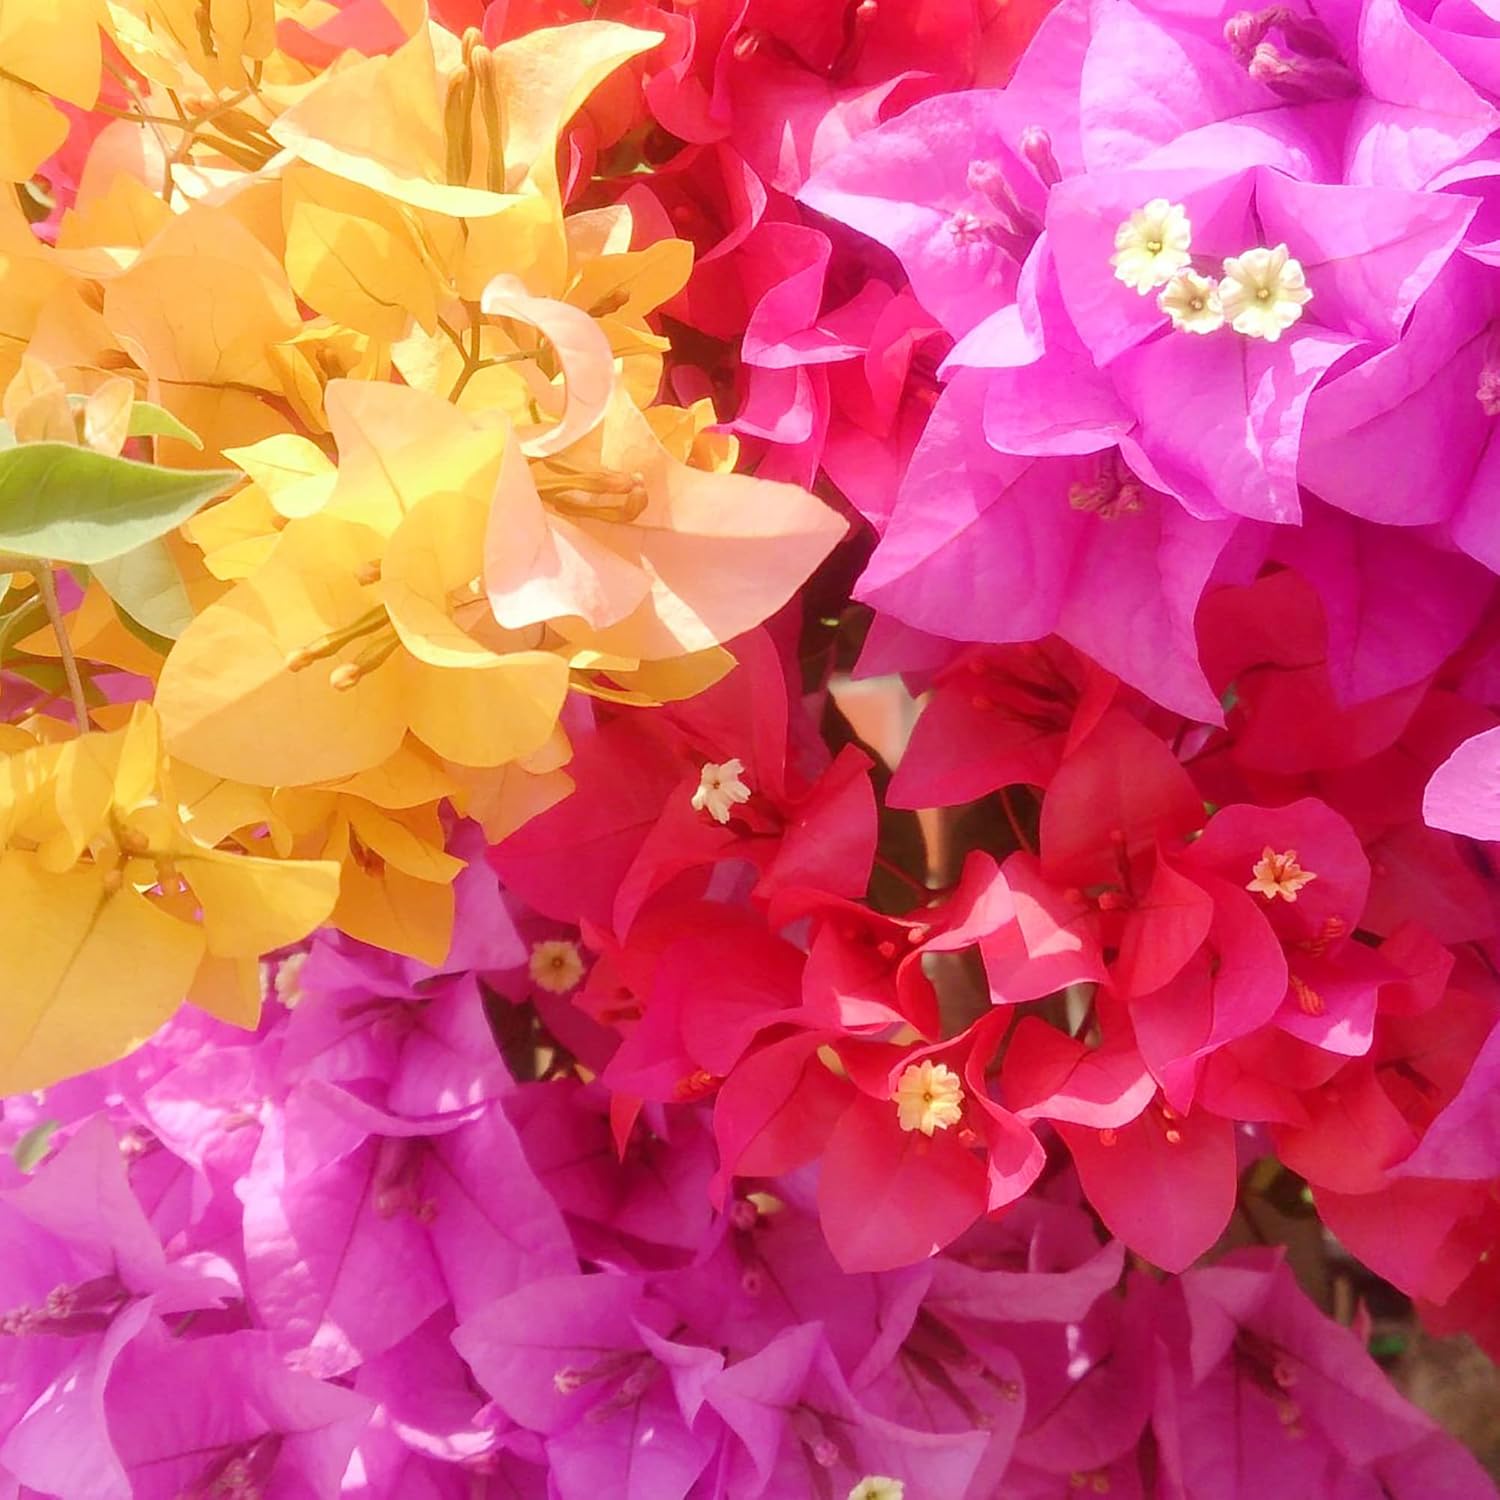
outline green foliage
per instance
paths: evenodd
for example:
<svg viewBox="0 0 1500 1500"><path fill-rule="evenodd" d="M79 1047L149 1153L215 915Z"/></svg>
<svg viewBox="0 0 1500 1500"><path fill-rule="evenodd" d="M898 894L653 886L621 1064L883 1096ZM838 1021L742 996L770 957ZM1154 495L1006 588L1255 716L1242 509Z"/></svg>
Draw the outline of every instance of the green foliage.
<svg viewBox="0 0 1500 1500"><path fill-rule="evenodd" d="M170 470L59 443L31 443L0 449L0 553L92 566L112 561L160 539L239 477L233 470Z"/></svg>

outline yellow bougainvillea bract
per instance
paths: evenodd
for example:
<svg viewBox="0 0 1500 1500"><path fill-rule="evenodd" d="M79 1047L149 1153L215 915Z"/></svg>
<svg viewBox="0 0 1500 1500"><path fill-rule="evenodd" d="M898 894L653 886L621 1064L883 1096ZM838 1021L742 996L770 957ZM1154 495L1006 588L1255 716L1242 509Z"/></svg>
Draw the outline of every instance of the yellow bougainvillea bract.
<svg viewBox="0 0 1500 1500"><path fill-rule="evenodd" d="M841 517L801 489L734 473L737 451L706 402L684 409L658 402L668 345L650 315L686 283L692 250L673 239L640 246L625 206L567 211L559 185L559 140L574 112L612 71L658 44L659 34L599 20L539 31L494 48L447 31L414 3L388 6L407 40L376 57L339 52L320 65L281 50L282 24L306 21L310 7L285 0L6 0L0 17L0 376L0 667L0 938L8 968L0 1009L0 1093L33 1088L124 1054L187 998L242 1025L258 1015L257 959L325 923L439 965L450 942L458 860L445 849L446 819L470 815L496 840L566 792L569 744L559 721L570 692L645 704L694 694L734 666L724 644L778 610L844 534ZM36 174L76 130L87 134L76 194L43 241ZM85 473L104 487L59 516L50 494L74 495Z"/></svg>

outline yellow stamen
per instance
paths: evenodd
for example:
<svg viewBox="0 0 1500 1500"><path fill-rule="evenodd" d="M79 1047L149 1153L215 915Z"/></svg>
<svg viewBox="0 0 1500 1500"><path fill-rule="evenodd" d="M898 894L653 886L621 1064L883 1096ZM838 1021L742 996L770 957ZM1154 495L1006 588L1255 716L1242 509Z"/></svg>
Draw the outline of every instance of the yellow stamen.
<svg viewBox="0 0 1500 1500"><path fill-rule="evenodd" d="M466 65L449 79L444 106L444 122L446 142L446 176L449 183L456 186L467 186L473 157L473 133L472 116L475 93L475 77Z"/></svg>
<svg viewBox="0 0 1500 1500"><path fill-rule="evenodd" d="M475 76L481 117L487 142L486 185L490 191L505 192L506 176L503 145L502 105L497 70L493 55L488 48L477 46L474 51L469 65Z"/></svg>
<svg viewBox="0 0 1500 1500"><path fill-rule="evenodd" d="M330 685L338 691L349 691L384 663L396 650L400 644L398 635L392 626L389 631L378 636L353 660L335 667L329 675Z"/></svg>
<svg viewBox="0 0 1500 1500"><path fill-rule="evenodd" d="M302 670L316 661L333 655L355 640L381 629L387 622L387 614L382 606L368 612L349 625L319 637L288 653L285 662L287 670L294 672Z"/></svg>

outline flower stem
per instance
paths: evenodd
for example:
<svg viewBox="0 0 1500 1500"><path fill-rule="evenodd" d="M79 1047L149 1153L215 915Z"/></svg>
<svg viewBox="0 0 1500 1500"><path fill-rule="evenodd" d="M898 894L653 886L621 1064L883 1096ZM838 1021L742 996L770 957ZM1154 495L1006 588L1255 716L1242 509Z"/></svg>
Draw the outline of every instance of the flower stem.
<svg viewBox="0 0 1500 1500"><path fill-rule="evenodd" d="M50 565L41 566L35 575L46 613L58 644L60 656L80 734L87 733L91 728L88 709L77 663L62 617L53 573Z"/></svg>

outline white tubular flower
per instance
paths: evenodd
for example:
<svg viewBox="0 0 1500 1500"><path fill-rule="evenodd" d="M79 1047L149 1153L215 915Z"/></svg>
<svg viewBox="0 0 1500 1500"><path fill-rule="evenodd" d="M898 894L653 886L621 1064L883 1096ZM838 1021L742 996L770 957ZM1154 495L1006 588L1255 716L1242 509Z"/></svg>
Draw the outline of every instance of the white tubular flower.
<svg viewBox="0 0 1500 1500"><path fill-rule="evenodd" d="M573 989L583 977L585 965L577 944L564 939L538 941L533 945L528 963L529 975L538 987L555 994L565 993Z"/></svg>
<svg viewBox="0 0 1500 1500"><path fill-rule="evenodd" d="M708 763L702 769L699 786L693 794L691 804L695 810L708 812L715 821L721 824L728 823L733 806L748 802L752 792L742 779L745 766L737 757L720 764Z"/></svg>
<svg viewBox="0 0 1500 1500"><path fill-rule="evenodd" d="M1271 248L1257 247L1225 260L1219 293L1223 314L1236 332L1274 342L1301 317L1303 307L1314 295L1306 283L1304 271L1299 261L1290 257L1286 243Z"/></svg>
<svg viewBox="0 0 1500 1500"><path fill-rule="evenodd" d="M1119 226L1115 235L1116 252L1110 258L1116 278L1143 296L1167 283L1190 263L1191 225L1183 206L1158 197L1150 201Z"/></svg>
<svg viewBox="0 0 1500 1500"><path fill-rule="evenodd" d="M898 1107L898 1124L905 1131L919 1131L930 1137L937 1130L944 1130L961 1120L963 1093L959 1077L943 1064L925 1060L918 1064L907 1065L899 1078L893 1097Z"/></svg>
<svg viewBox="0 0 1500 1500"><path fill-rule="evenodd" d="M1169 316L1176 330L1202 335L1211 333L1222 327L1225 321L1218 285L1212 278L1202 276L1189 268L1177 273L1158 296L1158 307Z"/></svg>
<svg viewBox="0 0 1500 1500"><path fill-rule="evenodd" d="M905 1488L903 1480L882 1475L868 1475L857 1482L850 1490L847 1500L904 1500Z"/></svg>

